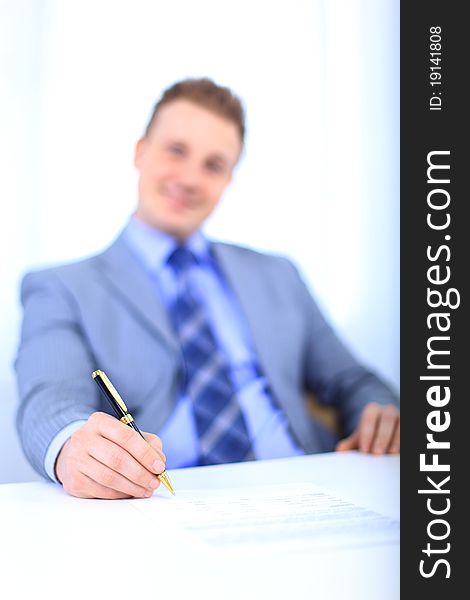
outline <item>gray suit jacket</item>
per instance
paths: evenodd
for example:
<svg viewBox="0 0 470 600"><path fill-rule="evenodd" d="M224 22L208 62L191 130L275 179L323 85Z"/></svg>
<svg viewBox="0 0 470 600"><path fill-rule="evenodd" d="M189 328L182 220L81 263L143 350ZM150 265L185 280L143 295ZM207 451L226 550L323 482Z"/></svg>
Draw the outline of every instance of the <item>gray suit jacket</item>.
<svg viewBox="0 0 470 600"><path fill-rule="evenodd" d="M180 350L167 315L144 270L120 236L104 253L80 262L27 274L22 283L24 319L16 366L20 399L17 421L18 430L26 456L37 471L45 477L44 461L48 446L58 432L72 421L88 418L96 410L109 411L90 375L97 368L104 369L119 391L142 430L157 432L169 417L175 405L182 364ZM381 403L396 402L396 396L379 379L359 364L341 342L325 320L292 264L285 259L226 244L215 243L211 248L245 315L261 367L268 380L274 397L285 413L296 441L308 453L333 450L336 439L310 417L305 401L305 389L313 390L320 401L339 408L345 435L354 430L364 405L372 401Z"/></svg>

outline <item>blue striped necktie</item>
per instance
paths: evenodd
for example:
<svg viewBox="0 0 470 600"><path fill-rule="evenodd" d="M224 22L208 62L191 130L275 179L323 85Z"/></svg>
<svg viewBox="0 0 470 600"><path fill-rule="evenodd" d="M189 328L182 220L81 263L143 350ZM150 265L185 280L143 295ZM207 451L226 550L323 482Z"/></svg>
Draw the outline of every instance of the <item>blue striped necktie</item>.
<svg viewBox="0 0 470 600"><path fill-rule="evenodd" d="M175 274L177 285L177 296L170 309L170 316L181 345L185 369L184 391L191 400L200 444L200 453L199 464L203 465L252 460L254 456L245 421L233 388L225 358L218 346L202 305L193 294L189 274L191 268L196 262L195 256L185 247L180 246L168 257L168 262Z"/></svg>

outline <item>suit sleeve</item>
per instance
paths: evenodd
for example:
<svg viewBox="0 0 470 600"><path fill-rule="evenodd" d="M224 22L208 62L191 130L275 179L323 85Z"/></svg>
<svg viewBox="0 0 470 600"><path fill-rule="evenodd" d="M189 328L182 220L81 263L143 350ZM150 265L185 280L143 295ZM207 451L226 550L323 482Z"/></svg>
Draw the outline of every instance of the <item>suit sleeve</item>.
<svg viewBox="0 0 470 600"><path fill-rule="evenodd" d="M304 378L306 388L314 393L320 402L338 409L344 435L349 435L356 427L363 409L370 402L399 405L397 394L376 374L359 362L327 321L304 283L295 267L291 265L293 270L305 325Z"/></svg>
<svg viewBox="0 0 470 600"><path fill-rule="evenodd" d="M94 368L94 360L80 325L79 311L72 295L61 280L56 270L26 274L21 285L21 297L24 314L20 343L15 363L20 401L17 417L17 429L26 457L41 476L48 477L43 466L48 448L55 436L65 427L75 421L86 420L99 406L98 391L90 376Z"/></svg>

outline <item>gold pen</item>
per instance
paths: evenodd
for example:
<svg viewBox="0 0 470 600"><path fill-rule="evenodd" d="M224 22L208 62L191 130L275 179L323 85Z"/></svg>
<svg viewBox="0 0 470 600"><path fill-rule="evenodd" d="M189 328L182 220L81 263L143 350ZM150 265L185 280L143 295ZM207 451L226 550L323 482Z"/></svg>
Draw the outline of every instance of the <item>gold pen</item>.
<svg viewBox="0 0 470 600"><path fill-rule="evenodd" d="M103 394L109 402L113 409L118 419L125 424L129 426L139 433L144 440L145 438L135 423L131 414L129 413L126 405L117 391L105 373L101 370L97 370L92 373L92 377L98 385ZM165 470L163 472L157 475L157 477L174 496L175 494L174 489Z"/></svg>

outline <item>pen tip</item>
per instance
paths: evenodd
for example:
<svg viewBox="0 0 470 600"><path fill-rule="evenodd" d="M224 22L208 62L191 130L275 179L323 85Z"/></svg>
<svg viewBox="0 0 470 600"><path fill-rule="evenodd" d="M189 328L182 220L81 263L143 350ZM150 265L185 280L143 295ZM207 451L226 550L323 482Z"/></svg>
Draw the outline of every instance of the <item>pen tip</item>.
<svg viewBox="0 0 470 600"><path fill-rule="evenodd" d="M173 487L166 472L165 471L156 477L158 477L158 478L173 495L175 495L175 492Z"/></svg>

